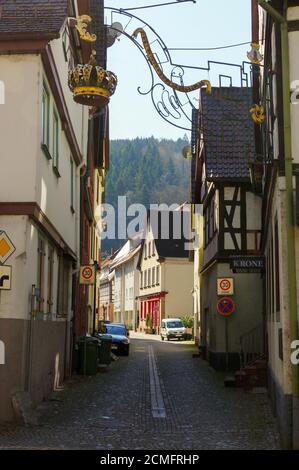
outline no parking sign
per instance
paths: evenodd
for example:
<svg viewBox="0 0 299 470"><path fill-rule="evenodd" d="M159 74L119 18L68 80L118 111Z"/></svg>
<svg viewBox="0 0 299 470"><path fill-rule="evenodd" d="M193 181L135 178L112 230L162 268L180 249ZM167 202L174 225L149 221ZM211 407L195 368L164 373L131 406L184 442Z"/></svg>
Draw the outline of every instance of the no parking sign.
<svg viewBox="0 0 299 470"><path fill-rule="evenodd" d="M235 304L233 300L231 298L227 297L224 297L220 299L217 304L217 310L220 315L228 317L234 313L235 309Z"/></svg>

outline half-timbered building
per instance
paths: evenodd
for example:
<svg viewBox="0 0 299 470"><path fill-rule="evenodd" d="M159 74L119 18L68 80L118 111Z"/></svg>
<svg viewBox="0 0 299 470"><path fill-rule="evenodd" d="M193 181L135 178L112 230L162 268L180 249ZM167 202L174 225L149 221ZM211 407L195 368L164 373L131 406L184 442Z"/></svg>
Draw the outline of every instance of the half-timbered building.
<svg viewBox="0 0 299 470"><path fill-rule="evenodd" d="M262 283L259 265L260 261L261 221L261 197L253 193L250 176L249 165L255 154L254 133L254 125L250 118L249 110L252 104L252 92L250 88L225 87L213 89L210 95L201 91L199 111L193 113L192 202L203 205L203 226L204 250L201 274L201 321L200 344L211 365L217 369L230 368L238 368L240 359L240 341L244 337L262 329L263 312L262 295ZM226 297L230 298L235 306L235 311L227 318L218 313L218 301ZM225 295L225 288L219 296L217 285L221 279L228 279L232 290L228 289L229 295Z"/></svg>

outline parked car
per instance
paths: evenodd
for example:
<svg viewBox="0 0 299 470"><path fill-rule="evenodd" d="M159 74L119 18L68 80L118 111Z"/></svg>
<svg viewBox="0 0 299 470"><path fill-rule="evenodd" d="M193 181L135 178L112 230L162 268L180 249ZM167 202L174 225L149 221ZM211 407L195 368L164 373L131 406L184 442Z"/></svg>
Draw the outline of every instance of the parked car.
<svg viewBox="0 0 299 470"><path fill-rule="evenodd" d="M162 319L160 333L162 341L166 338L168 341L173 338L177 338L179 340L183 339L183 340L187 338L187 331L182 322L181 319L177 318L168 318L163 320Z"/></svg>
<svg viewBox="0 0 299 470"><path fill-rule="evenodd" d="M126 325L118 323L105 323L102 328L101 333L97 334L100 338L102 334L106 334L112 336L112 344L111 348L112 352L115 352L122 355L128 356L130 348L130 341L128 337L128 333Z"/></svg>

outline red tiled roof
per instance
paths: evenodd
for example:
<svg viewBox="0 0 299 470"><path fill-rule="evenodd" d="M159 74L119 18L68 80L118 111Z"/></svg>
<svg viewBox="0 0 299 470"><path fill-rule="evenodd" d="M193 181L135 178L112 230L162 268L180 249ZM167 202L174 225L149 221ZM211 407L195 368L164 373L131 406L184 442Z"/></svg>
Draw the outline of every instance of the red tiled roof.
<svg viewBox="0 0 299 470"><path fill-rule="evenodd" d="M0 0L0 35L8 34L7 40L10 34L23 34L50 35L57 36L61 29L68 15L68 0Z"/></svg>

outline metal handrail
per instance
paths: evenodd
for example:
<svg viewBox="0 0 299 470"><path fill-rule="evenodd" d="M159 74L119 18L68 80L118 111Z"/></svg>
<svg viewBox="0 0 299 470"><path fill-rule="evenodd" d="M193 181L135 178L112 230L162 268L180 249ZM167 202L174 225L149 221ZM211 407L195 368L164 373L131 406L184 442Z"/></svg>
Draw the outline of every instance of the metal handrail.
<svg viewBox="0 0 299 470"><path fill-rule="evenodd" d="M264 357L263 324L261 323L246 333L240 336L240 364L242 368L252 363L256 360Z"/></svg>

